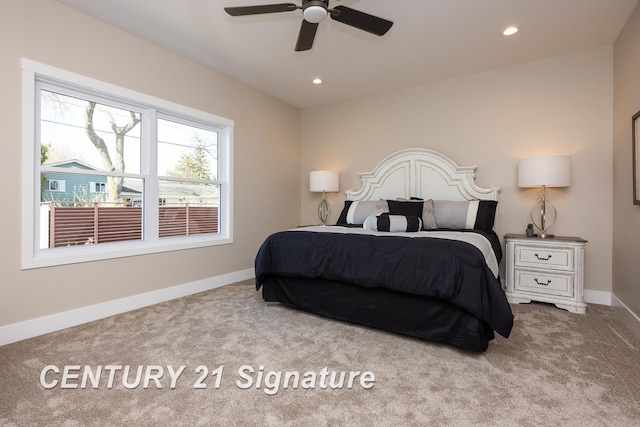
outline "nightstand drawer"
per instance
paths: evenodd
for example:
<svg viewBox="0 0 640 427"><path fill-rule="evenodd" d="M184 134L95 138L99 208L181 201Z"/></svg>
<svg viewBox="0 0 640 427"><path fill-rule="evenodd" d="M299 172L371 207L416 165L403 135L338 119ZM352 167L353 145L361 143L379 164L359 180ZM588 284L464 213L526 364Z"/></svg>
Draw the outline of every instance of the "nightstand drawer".
<svg viewBox="0 0 640 427"><path fill-rule="evenodd" d="M539 294L546 294L560 296L573 297L573 291L574 287L573 282L574 276L571 274L566 275L558 274L546 274L542 272L522 270L515 269L515 276L514 289L518 291L531 292Z"/></svg>
<svg viewBox="0 0 640 427"><path fill-rule="evenodd" d="M515 244L515 266L538 268L544 268L557 270L570 271L574 271L574 250L571 248L562 248L522 246Z"/></svg>

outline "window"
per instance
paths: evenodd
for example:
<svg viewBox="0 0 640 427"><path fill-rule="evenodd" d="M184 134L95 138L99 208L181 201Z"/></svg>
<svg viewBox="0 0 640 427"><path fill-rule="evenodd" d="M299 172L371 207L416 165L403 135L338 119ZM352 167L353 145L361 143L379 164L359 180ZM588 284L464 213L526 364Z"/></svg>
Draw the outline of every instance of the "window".
<svg viewBox="0 0 640 427"><path fill-rule="evenodd" d="M93 193L106 193L106 183L102 182L90 182L90 192Z"/></svg>
<svg viewBox="0 0 640 427"><path fill-rule="evenodd" d="M47 191L56 192L64 192L65 190L65 181L55 180L47 180L46 183L46 187Z"/></svg>
<svg viewBox="0 0 640 427"><path fill-rule="evenodd" d="M23 59L23 208L27 220L23 222L23 268L30 268L221 244L232 243L231 193L232 121L105 83Z"/></svg>

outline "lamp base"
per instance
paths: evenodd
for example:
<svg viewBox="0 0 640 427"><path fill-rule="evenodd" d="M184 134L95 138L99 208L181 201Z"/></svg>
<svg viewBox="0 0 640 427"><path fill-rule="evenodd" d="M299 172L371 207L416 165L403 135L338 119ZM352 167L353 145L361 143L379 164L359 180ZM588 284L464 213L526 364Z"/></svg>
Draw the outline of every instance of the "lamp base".
<svg viewBox="0 0 640 427"><path fill-rule="evenodd" d="M323 197L318 207L318 212L319 220L320 218L322 224L321 225L325 226L330 215L331 211L328 203L323 192Z"/></svg>
<svg viewBox="0 0 640 427"><path fill-rule="evenodd" d="M541 196L537 203L533 206L531 214L531 221L537 230L539 231L538 236L540 238L546 238L553 237L553 234L548 233L547 231L554 223L557 217L557 211L555 207L546 197L545 186L542 185Z"/></svg>

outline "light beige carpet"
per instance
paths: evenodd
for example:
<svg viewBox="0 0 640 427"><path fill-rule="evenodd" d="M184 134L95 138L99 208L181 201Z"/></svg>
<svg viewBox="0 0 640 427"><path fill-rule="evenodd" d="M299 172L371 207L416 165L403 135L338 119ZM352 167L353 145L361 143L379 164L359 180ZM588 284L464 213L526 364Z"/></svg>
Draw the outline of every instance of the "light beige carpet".
<svg viewBox="0 0 640 427"><path fill-rule="evenodd" d="M251 280L24 341L0 347L0 425L131 426L159 425L372 426L422 425L547 426L640 425L640 342L610 307L590 305L586 315L577 315L542 304L514 305L515 325L510 339L496 338L485 353L473 354L458 349L330 320L262 301ZM265 393L265 386L242 389L249 381L237 371L244 365L263 371L314 372L320 377L323 367L332 372L371 371L375 376L374 387L366 389L357 380L351 389L319 388L320 380L316 379L316 389L285 388L272 395ZM105 371L94 389L89 378L85 389L61 388L64 366L88 366L90 371L109 365L131 366L130 379L134 384L138 366L160 365L165 372L158 389L153 380L130 390L123 386L122 371L116 371L111 388ZM208 367L207 389L194 389L200 365ZM186 368L171 390L167 365ZM61 373L47 372L43 383L57 386L46 390L41 384L41 372L48 365L57 366ZM80 379L66 378L69 387L80 383ZM222 365L222 376L212 376L212 371ZM220 378L220 388L215 388L216 378Z"/></svg>

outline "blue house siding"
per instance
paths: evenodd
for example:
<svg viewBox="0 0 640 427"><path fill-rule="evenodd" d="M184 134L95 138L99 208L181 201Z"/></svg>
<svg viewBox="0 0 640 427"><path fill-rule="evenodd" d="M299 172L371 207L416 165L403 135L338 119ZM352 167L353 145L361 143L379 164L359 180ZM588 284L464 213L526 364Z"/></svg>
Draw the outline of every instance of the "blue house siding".
<svg viewBox="0 0 640 427"><path fill-rule="evenodd" d="M107 178L102 176L66 173L57 171L55 172L43 172L44 176L42 198L42 202L54 202L67 205L73 203L99 201L105 200L107 196ZM91 170L96 170L96 169L77 161L72 161L54 165L58 167Z"/></svg>

